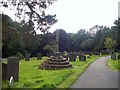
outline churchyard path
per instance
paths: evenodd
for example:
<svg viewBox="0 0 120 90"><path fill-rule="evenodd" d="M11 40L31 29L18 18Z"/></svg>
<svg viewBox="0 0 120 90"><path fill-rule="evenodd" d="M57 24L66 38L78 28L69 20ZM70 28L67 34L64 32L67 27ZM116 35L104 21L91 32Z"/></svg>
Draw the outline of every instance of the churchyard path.
<svg viewBox="0 0 120 90"><path fill-rule="evenodd" d="M118 76L118 71L116 71L110 70L106 64L107 59L111 58L109 57L111 56L104 56L106 57L102 57L92 63L81 75L71 86L70 88L118 88L118 79L119 79Z"/></svg>

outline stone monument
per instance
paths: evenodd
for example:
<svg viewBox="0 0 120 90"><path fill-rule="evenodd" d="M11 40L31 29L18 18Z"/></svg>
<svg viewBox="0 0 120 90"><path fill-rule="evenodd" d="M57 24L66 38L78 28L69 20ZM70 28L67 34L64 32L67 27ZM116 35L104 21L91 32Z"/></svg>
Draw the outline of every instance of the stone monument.
<svg viewBox="0 0 120 90"><path fill-rule="evenodd" d="M42 63L41 64L39 67L39 68L48 70L51 69L55 69L53 70L58 69L60 69L69 68L73 66L70 64L69 63L68 59L67 61L65 57L64 59L63 57L59 51L59 31L57 31L56 34L56 52L53 53L53 56L52 56Z"/></svg>

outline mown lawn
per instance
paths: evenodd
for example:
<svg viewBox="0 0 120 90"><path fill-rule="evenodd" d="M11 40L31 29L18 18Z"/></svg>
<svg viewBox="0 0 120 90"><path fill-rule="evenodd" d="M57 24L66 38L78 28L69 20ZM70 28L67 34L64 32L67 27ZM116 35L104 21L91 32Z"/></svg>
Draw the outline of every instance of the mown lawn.
<svg viewBox="0 0 120 90"><path fill-rule="evenodd" d="M109 68L113 70L120 71L120 59L113 60L110 58L109 60L108 58L107 64Z"/></svg>
<svg viewBox="0 0 120 90"><path fill-rule="evenodd" d="M34 57L29 61L21 60L19 63L19 82L16 82L15 85L16 88L69 88L69 87L78 77L88 66L91 63L95 60L101 56L93 56L90 58L88 58L86 62L77 60L76 62L70 62L73 66L73 68L60 70L44 70L38 69L40 64L42 64L40 63L47 59L47 57L43 57L43 59L42 60L38 60Z"/></svg>

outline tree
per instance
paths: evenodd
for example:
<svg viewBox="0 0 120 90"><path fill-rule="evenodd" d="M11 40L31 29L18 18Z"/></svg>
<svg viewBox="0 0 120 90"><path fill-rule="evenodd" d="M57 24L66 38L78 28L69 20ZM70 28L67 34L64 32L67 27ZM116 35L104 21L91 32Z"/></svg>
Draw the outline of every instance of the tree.
<svg viewBox="0 0 120 90"><path fill-rule="evenodd" d="M105 41L104 43L106 48L111 51L112 50L114 49L117 44L115 40L114 41L111 37L107 37L106 36Z"/></svg>
<svg viewBox="0 0 120 90"><path fill-rule="evenodd" d="M48 33L48 31L51 26L52 25L58 21L55 19L56 15L48 15L50 14L46 15L45 13L45 9L56 1L57 0L8 0L4 1L0 1L0 6L3 7L1 6L12 9L16 9L17 11L15 15L18 17L21 22L22 25L29 24L30 24L30 22L34 23L32 24L34 28L33 30L37 30L35 29L39 30L38 29L45 34L47 31ZM10 6L12 7L14 8L10 8Z"/></svg>
<svg viewBox="0 0 120 90"><path fill-rule="evenodd" d="M17 53L19 51L17 50L19 46L20 48L21 46L19 41L21 40L20 35L17 29L19 27L20 28L22 28L18 26L14 27L13 28L14 24L19 24L17 22L13 22L11 18L9 16L2 14L0 16L2 16L2 45L3 55L2 53L3 57L10 56Z"/></svg>

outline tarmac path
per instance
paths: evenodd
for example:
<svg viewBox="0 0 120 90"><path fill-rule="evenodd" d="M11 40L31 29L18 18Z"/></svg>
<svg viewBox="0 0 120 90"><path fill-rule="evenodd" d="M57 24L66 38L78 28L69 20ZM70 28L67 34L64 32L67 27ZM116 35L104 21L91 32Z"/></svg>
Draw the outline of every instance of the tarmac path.
<svg viewBox="0 0 120 90"><path fill-rule="evenodd" d="M75 82L75 83L72 84L70 88L118 88L118 79L119 79L118 76L118 71L116 71L110 70L106 64L107 59L111 58L109 57L111 56L104 56L106 57L102 57L92 63L81 75Z"/></svg>

